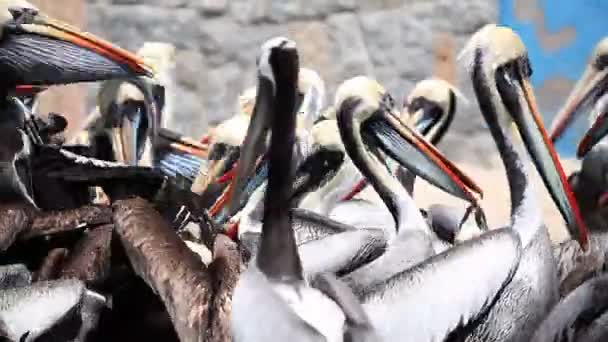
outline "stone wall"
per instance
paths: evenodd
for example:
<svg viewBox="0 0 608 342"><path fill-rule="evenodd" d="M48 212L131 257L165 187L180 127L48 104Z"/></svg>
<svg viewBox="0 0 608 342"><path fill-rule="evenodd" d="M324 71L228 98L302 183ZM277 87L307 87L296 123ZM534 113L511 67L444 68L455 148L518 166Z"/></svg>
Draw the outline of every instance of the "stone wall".
<svg viewBox="0 0 608 342"><path fill-rule="evenodd" d="M214 123L232 114L237 96L243 89L255 83L255 59L260 43L274 35L286 35L296 40L300 51L302 64L318 70L327 82L330 96L341 81L359 74L373 75L382 82L400 102L416 81L436 74L460 84L472 101L468 108L461 107L460 116L442 147L453 157L459 159L465 156L487 154L474 152L494 146L486 139L478 139L479 133L487 136L465 76L455 64L453 57L472 33L485 24L497 20L497 0L210 0L87 0L89 4L87 12L89 30L132 50L137 50L144 41L163 41L175 44L177 48L177 78L180 90L176 103L176 128L191 136L199 136L205 131L207 122Z"/></svg>

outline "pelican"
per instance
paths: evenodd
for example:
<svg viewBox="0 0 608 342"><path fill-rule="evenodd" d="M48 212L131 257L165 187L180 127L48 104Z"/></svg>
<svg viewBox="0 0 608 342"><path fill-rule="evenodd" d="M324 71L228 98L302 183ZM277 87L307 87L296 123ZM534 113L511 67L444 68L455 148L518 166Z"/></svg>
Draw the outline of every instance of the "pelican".
<svg viewBox="0 0 608 342"><path fill-rule="evenodd" d="M520 38L511 29L494 25L488 25L473 35L461 55L467 65L480 108L496 143L506 171L511 193L511 216L510 229L517 233L521 246L521 261L516 265L513 277L506 285L487 313L471 330L467 340L501 341L506 340L522 341L529 340L537 327L558 300L556 270L547 229L543 223L538 201L529 181L522 157L511 135L510 122L515 124L527 150L567 224L578 229L577 237L584 249L587 245L587 232L555 151L544 129L529 80L532 71L525 47Z"/></svg>
<svg viewBox="0 0 608 342"><path fill-rule="evenodd" d="M258 103L253 118L259 120L261 115L267 115L273 119L268 123L273 132L268 151L270 163L268 193L266 197L264 220L259 253L239 280L233 296L232 331L234 341L258 341L279 340L302 341L343 341L346 334L353 330L348 323L352 322L340 305L323 292L309 285L304 277L291 225L291 220L288 189L293 176L291 162L295 138L296 102L298 63L298 56L295 43L282 37L277 37L264 43L258 63L259 88L257 97L267 105L263 107L273 113L259 112L262 104ZM251 158L247 155L255 150L254 144L245 144L240 160ZM256 322L263 317L264 325ZM250 127L248 135L255 131Z"/></svg>

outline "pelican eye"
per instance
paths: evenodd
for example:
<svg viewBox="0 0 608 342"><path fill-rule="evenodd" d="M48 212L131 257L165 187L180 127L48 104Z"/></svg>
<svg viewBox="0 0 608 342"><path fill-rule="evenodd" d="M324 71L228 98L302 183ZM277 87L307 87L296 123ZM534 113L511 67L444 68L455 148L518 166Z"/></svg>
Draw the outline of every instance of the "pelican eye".
<svg viewBox="0 0 608 342"><path fill-rule="evenodd" d="M608 55L600 55L595 59L594 66L595 68L599 70L604 70L607 66L608 68Z"/></svg>
<svg viewBox="0 0 608 342"><path fill-rule="evenodd" d="M391 95L389 93L385 93L384 95L383 93L380 103L380 109L390 112L395 108L395 102Z"/></svg>
<svg viewBox="0 0 608 342"><path fill-rule="evenodd" d="M8 9L13 19L13 24L16 25L30 24L34 22L34 18L38 15L38 10L33 8L17 7L12 7Z"/></svg>

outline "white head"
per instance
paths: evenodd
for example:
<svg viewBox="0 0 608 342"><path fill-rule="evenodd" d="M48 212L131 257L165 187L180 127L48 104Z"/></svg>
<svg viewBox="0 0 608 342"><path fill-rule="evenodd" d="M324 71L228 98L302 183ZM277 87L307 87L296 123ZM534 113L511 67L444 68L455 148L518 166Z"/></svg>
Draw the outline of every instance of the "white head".
<svg viewBox="0 0 608 342"><path fill-rule="evenodd" d="M598 69L604 69L608 63L608 37L605 37L597 43L595 47L590 60L589 63L593 65ZM602 59L604 59L604 63L600 63Z"/></svg>
<svg viewBox="0 0 608 342"><path fill-rule="evenodd" d="M475 65L480 66L484 77L488 82L491 97L498 115L498 119L502 121L503 127L508 123L513 121L506 109L494 82L496 78L498 70L514 62L518 61L528 63L527 50L520 37L510 28L493 24L488 24L474 34L470 39L459 56L459 60L466 66L471 74L473 74ZM522 97L524 91L523 87L525 86L528 95L533 96L528 79L531 70L527 64L527 75L520 75L525 79L522 84L514 88ZM506 72L501 74L510 84L514 84L518 83L510 73ZM524 66L518 65L518 69Z"/></svg>
<svg viewBox="0 0 608 342"><path fill-rule="evenodd" d="M414 88L407 97L405 107L415 99L421 97L437 104L443 109L447 111L450 105L451 97L453 95L466 104L468 104L468 100L460 91L460 90L447 81L440 79L432 78L430 79L426 79L417 83Z"/></svg>
<svg viewBox="0 0 608 342"><path fill-rule="evenodd" d="M359 116L357 119L362 122L371 116L375 112L380 109L381 105L386 104L390 109L394 109L394 102L383 86L379 84L376 80L363 76L357 76L346 81L341 84L335 94L334 107L336 108L340 108L343 102L350 98L356 98L361 101L358 106L364 107L364 110L359 110L355 111Z"/></svg>
<svg viewBox="0 0 608 342"><path fill-rule="evenodd" d="M428 139L434 144L438 143L443 136L453 120L455 114L457 103L457 97L467 103L466 99L459 90L449 83L440 79L429 79L418 82L407 98L402 113L402 119L412 127L417 129Z"/></svg>
<svg viewBox="0 0 608 342"><path fill-rule="evenodd" d="M137 55L141 57L145 62L155 70L154 83L158 84L164 87L165 92L163 109L161 107L161 127L175 128L175 122L172 122L174 118L174 104L175 92L177 88L177 83L175 74L176 60L176 49L174 45L168 43L158 42L145 42L138 51Z"/></svg>
<svg viewBox="0 0 608 342"><path fill-rule="evenodd" d="M470 39L460 54L458 58L467 68L472 68L475 61L476 51L481 50L485 70L489 73L493 73L498 68L509 62L527 55L527 50L520 37L511 29L507 27L494 24L488 24L476 32Z"/></svg>
<svg viewBox="0 0 608 342"><path fill-rule="evenodd" d="M279 36L268 40L262 45L258 61L258 70L259 75L265 78L271 82L274 90L276 87L276 82L274 78L274 75L272 66L272 62L270 61L272 50L276 48L283 49L296 49L296 43L293 41L281 36Z"/></svg>

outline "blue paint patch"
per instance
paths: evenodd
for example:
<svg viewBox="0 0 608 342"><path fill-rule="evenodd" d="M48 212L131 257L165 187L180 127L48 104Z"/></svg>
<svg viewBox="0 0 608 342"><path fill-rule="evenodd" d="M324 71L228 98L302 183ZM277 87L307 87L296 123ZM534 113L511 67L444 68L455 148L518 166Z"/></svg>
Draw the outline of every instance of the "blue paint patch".
<svg viewBox="0 0 608 342"><path fill-rule="evenodd" d="M517 0L500 0L499 23L513 28L522 38L527 47L533 70L532 82L535 88L541 88L547 80L556 79L567 79L574 82L581 76L591 52L599 40L608 34L608 0L518 0L529 2L528 8L535 2L542 13L542 16L536 15L533 20L523 20L516 15L514 5ZM575 154L576 145L582 134L582 130L588 126L586 115L582 115L579 124L568 130L556 147L562 155L571 156ZM554 34L568 27L575 32L574 39L563 45L558 45L555 49L547 50L541 43L538 31L543 29L545 33ZM564 103L565 98L555 98L544 99L539 97L539 103L551 103L552 107L559 108ZM541 108L545 116L545 124L550 125L549 119L553 117L555 113L549 112L553 109Z"/></svg>

